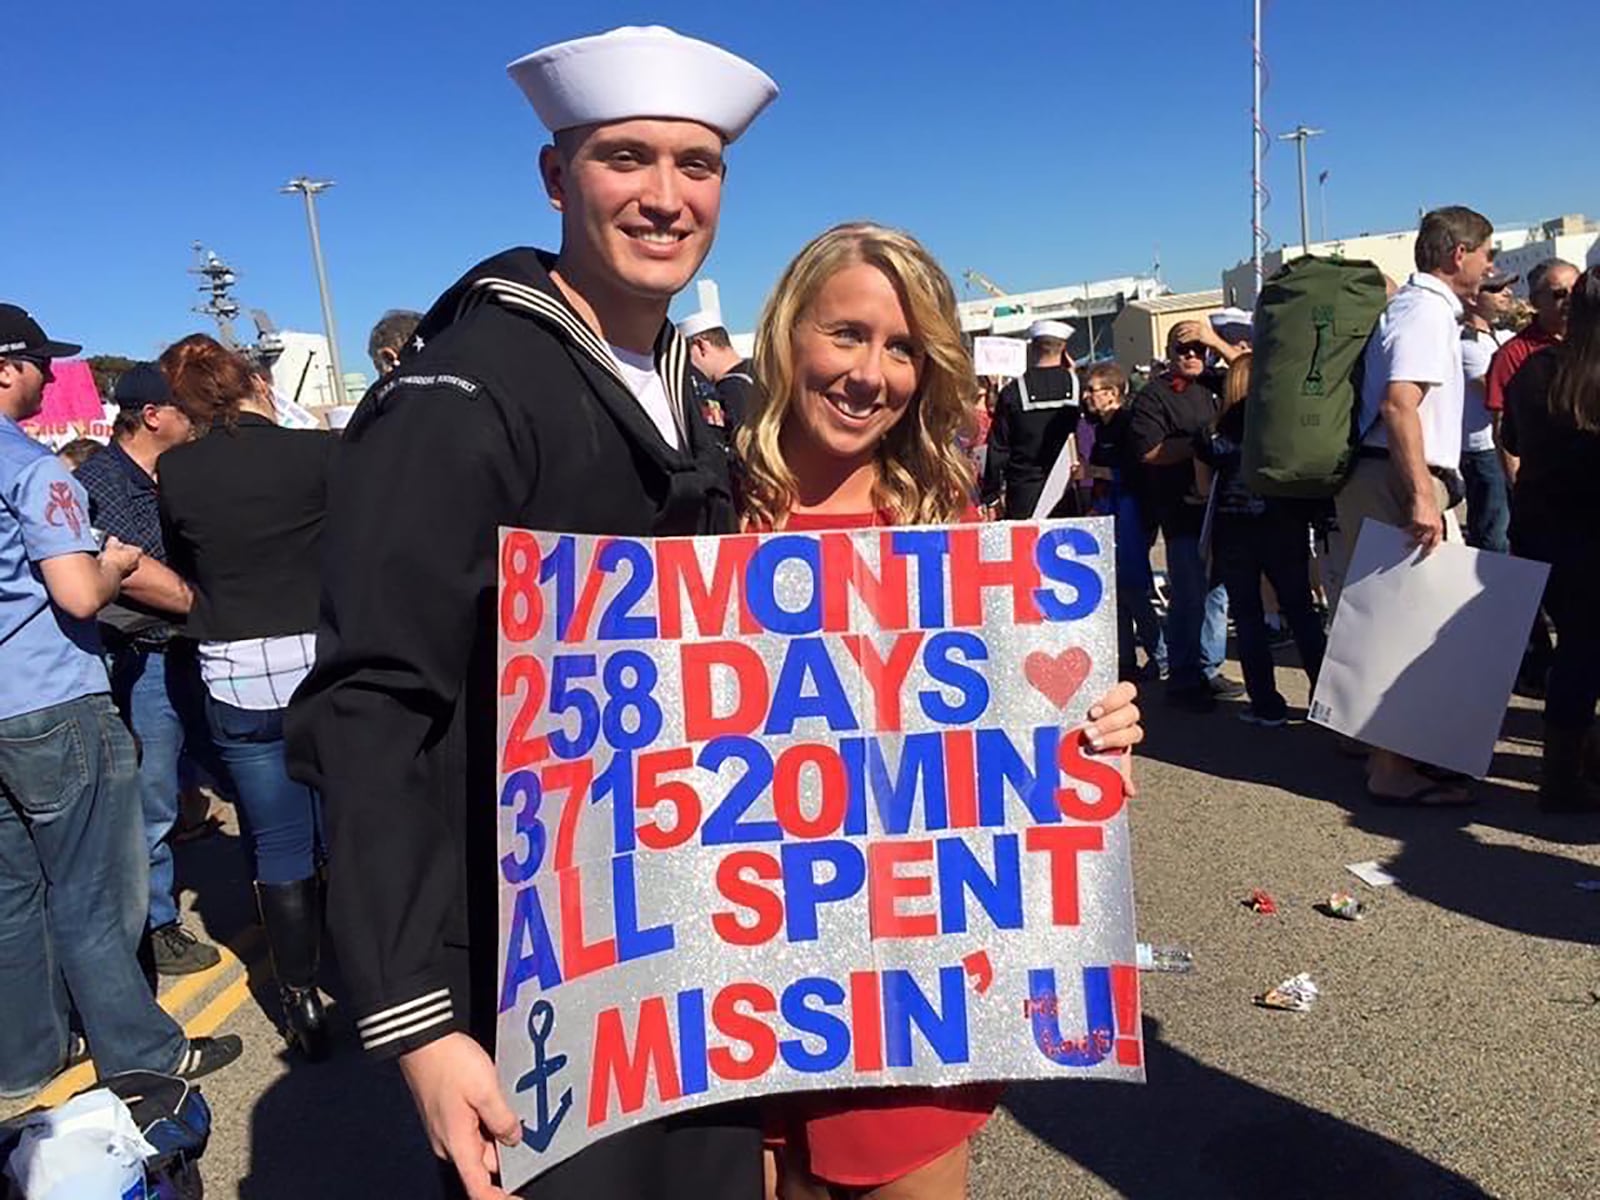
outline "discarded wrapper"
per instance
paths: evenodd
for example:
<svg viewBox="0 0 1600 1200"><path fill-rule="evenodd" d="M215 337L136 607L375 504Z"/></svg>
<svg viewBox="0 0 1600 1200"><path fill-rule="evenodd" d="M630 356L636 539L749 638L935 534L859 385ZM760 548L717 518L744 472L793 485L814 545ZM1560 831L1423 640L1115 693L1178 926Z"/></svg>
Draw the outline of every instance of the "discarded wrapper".
<svg viewBox="0 0 1600 1200"><path fill-rule="evenodd" d="M1349 865L1345 868L1369 886L1376 888L1394 885L1398 882L1397 878L1386 870L1377 861L1370 860Z"/></svg>
<svg viewBox="0 0 1600 1200"><path fill-rule="evenodd" d="M1278 910L1276 902L1270 894L1263 889L1253 889L1249 897L1244 901L1244 905L1259 914L1272 915L1276 914Z"/></svg>
<svg viewBox="0 0 1600 1200"><path fill-rule="evenodd" d="M1333 893L1321 907L1327 915L1341 919L1352 921L1362 920L1365 914L1360 900L1349 893L1340 891Z"/></svg>
<svg viewBox="0 0 1600 1200"><path fill-rule="evenodd" d="M1309 1010L1319 995L1319 990L1308 973L1304 972L1285 980L1265 993L1255 997L1253 1002L1259 1006L1272 1009L1303 1012Z"/></svg>

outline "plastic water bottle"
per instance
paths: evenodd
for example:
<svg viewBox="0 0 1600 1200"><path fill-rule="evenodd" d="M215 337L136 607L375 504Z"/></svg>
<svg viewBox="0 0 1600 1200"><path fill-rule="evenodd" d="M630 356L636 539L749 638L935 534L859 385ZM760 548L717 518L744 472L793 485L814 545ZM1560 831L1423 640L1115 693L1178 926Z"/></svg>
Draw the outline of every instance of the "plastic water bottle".
<svg viewBox="0 0 1600 1200"><path fill-rule="evenodd" d="M1185 974L1194 971L1193 955L1185 948L1169 945L1154 945L1140 941L1136 947L1137 966L1140 971Z"/></svg>

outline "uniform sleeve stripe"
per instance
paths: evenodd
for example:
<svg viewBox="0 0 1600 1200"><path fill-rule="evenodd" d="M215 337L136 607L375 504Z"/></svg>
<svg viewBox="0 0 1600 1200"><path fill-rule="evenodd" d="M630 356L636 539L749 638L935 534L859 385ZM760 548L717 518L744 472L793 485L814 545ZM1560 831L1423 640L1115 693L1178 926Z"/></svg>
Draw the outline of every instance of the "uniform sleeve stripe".
<svg viewBox="0 0 1600 1200"><path fill-rule="evenodd" d="M362 1042L369 1047L392 1039L391 1035L403 1035L452 1018L453 1010L448 1000L385 1023L361 1030Z"/></svg>
<svg viewBox="0 0 1600 1200"><path fill-rule="evenodd" d="M397 1040L420 1033L438 1025L448 1023L452 1017L452 1012L447 1009L434 1015L424 1018L420 1017L412 1022L384 1033L373 1036L363 1035L363 1048L370 1051Z"/></svg>
<svg viewBox="0 0 1600 1200"><path fill-rule="evenodd" d="M377 1024L389 1022L393 1018L409 1013L425 1004L430 1007L442 1000L448 1002L450 994L448 989L439 989L411 1000L368 1015L357 1020L357 1028L364 1031Z"/></svg>
<svg viewBox="0 0 1600 1200"><path fill-rule="evenodd" d="M361 1027L360 1032L364 1038L384 1033L393 1028L426 1017L430 1017L441 1011L448 1014L454 1011L448 996L440 1000L420 1007L413 1011Z"/></svg>

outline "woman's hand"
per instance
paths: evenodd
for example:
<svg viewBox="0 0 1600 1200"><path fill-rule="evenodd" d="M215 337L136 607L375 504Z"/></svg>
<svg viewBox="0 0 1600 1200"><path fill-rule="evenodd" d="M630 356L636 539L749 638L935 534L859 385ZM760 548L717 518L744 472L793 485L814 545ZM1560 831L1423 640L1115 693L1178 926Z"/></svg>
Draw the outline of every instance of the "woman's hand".
<svg viewBox="0 0 1600 1200"><path fill-rule="evenodd" d="M1120 682L1088 710L1089 723L1084 727L1084 736L1096 754L1120 753L1127 795L1136 795L1131 766L1131 749L1145 738L1140 711L1136 703L1138 689L1130 682Z"/></svg>

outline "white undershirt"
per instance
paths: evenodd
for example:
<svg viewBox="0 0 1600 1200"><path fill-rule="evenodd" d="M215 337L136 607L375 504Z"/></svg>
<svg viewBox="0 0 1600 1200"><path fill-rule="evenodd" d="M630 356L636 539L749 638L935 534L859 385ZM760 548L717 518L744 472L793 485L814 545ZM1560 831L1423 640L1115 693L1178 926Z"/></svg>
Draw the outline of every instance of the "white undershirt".
<svg viewBox="0 0 1600 1200"><path fill-rule="evenodd" d="M617 360L625 382L643 410L657 427L666 443L675 449L680 446L678 429L667 390L656 369L653 354L639 354L613 345L610 348Z"/></svg>

